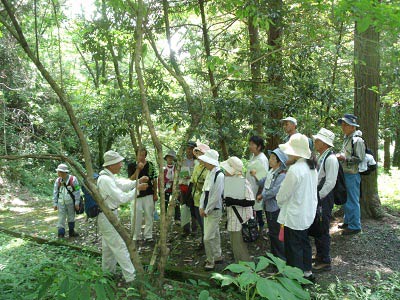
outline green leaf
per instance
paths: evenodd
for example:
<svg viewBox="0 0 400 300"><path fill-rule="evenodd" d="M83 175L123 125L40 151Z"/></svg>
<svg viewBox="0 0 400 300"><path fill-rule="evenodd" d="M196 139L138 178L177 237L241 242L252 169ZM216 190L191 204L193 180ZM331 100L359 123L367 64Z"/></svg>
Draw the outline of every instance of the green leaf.
<svg viewBox="0 0 400 300"><path fill-rule="evenodd" d="M363 18L358 20L357 23L357 29L358 33L362 33L366 31L372 23L371 17L367 16Z"/></svg>
<svg viewBox="0 0 400 300"><path fill-rule="evenodd" d="M267 253L267 255L272 261L276 266L278 268L279 272L282 272L285 266L286 266L286 262L281 259L277 257L276 257L270 253Z"/></svg>
<svg viewBox="0 0 400 300"><path fill-rule="evenodd" d="M96 299L100 300L105 299L107 299L104 287L101 284L97 283L94 288L95 288L96 294Z"/></svg>
<svg viewBox="0 0 400 300"><path fill-rule="evenodd" d="M208 300L213 299L210 296L208 291L206 290L202 290L199 295L198 299L201 300Z"/></svg>
<svg viewBox="0 0 400 300"><path fill-rule="evenodd" d="M261 256L260 258L259 256L259 261L258 263L255 271L258 272L262 271L263 270L269 266L269 265L272 261L265 257Z"/></svg>
<svg viewBox="0 0 400 300"><path fill-rule="evenodd" d="M255 273L251 272L245 272L240 275L237 280L241 288L246 287L250 285L254 284L258 281L260 277Z"/></svg>
<svg viewBox="0 0 400 300"><path fill-rule="evenodd" d="M286 265L282 271L282 274L287 277L291 279L295 279L303 283L305 283L301 281L305 280L304 277L304 273L301 269L294 267Z"/></svg>
<svg viewBox="0 0 400 300"><path fill-rule="evenodd" d="M69 289L69 278L67 277L65 277L61 283L60 286L60 292L63 293L67 293Z"/></svg>
<svg viewBox="0 0 400 300"><path fill-rule="evenodd" d="M291 293L295 295L301 299L310 299L310 295L309 292L305 291L297 282L293 280L288 278L278 277L277 280Z"/></svg>
<svg viewBox="0 0 400 300"><path fill-rule="evenodd" d="M234 273L238 273L248 272L252 270L247 266L245 266L241 264L230 264L224 269L227 270L228 270Z"/></svg>
<svg viewBox="0 0 400 300"><path fill-rule="evenodd" d="M254 262L252 262L240 261L239 264L245 266L249 266L247 267L251 268L252 271L255 271L256 267Z"/></svg>
<svg viewBox="0 0 400 300"><path fill-rule="evenodd" d="M49 288L52 284L53 283L55 278L54 276L50 276L46 281L44 284L42 284L39 290L38 294L37 299L40 299L44 297Z"/></svg>
<svg viewBox="0 0 400 300"><path fill-rule="evenodd" d="M265 278L261 278L261 279L257 281L256 288L259 295L268 299L273 300L278 300L279 298L278 289L280 285L276 282L272 280Z"/></svg>
<svg viewBox="0 0 400 300"><path fill-rule="evenodd" d="M210 278L215 279L221 281L222 281L221 286L224 286L229 285L233 283L236 285L237 279L229 275L225 275L217 273L214 273L212 277Z"/></svg>

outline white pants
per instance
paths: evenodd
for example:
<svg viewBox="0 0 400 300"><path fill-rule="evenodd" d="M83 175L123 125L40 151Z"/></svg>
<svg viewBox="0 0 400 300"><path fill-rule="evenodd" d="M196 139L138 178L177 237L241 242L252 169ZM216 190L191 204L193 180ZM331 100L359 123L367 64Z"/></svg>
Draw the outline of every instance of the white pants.
<svg viewBox="0 0 400 300"><path fill-rule="evenodd" d="M127 282L132 282L135 278L135 269L130 259L129 253L127 247L125 243L119 234L108 220L104 214L100 213L98 217L98 221L99 231L102 235L102 270L110 272L115 273L117 261L120 266L124 277ZM117 212L114 213L117 215Z"/></svg>
<svg viewBox="0 0 400 300"><path fill-rule="evenodd" d="M222 210L220 209L218 210L214 210L209 213L204 219L204 244L207 260L209 262L213 264L216 258L220 258L222 254L220 237L219 224L222 214Z"/></svg>
<svg viewBox="0 0 400 300"><path fill-rule="evenodd" d="M131 224L135 223L135 228L133 236L133 240L141 240L141 231L143 216L144 212L144 219L145 223L144 236L145 239L151 239L152 237L153 220L154 214L154 206L153 195L147 195L149 196L139 197L132 202L131 207ZM136 202L136 212L135 210L136 217L134 222L134 215L133 217L134 208L133 206Z"/></svg>
<svg viewBox="0 0 400 300"><path fill-rule="evenodd" d="M57 228L65 228L66 218L68 221L68 223L76 221L75 220L75 211L74 204L71 202L66 204L62 204L58 203L57 205L58 209L58 219Z"/></svg>

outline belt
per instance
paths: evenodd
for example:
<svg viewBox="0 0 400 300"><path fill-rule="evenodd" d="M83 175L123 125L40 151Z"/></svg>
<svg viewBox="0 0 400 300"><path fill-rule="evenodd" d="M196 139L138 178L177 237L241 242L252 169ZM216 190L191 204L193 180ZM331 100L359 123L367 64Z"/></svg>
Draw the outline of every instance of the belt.
<svg viewBox="0 0 400 300"><path fill-rule="evenodd" d="M219 210L221 208L215 208L212 210Z"/></svg>

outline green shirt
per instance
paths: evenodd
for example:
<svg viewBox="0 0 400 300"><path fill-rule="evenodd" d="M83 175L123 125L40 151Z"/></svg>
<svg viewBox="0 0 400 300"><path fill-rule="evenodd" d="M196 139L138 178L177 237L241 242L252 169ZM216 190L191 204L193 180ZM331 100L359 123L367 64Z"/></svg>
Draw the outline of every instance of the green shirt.
<svg viewBox="0 0 400 300"><path fill-rule="evenodd" d="M194 205L199 208L200 203L200 199L202 192L203 187L205 180L206 177L209 171L203 166L199 164L194 167L193 174L192 174L190 182L193 183L192 193L194 201Z"/></svg>

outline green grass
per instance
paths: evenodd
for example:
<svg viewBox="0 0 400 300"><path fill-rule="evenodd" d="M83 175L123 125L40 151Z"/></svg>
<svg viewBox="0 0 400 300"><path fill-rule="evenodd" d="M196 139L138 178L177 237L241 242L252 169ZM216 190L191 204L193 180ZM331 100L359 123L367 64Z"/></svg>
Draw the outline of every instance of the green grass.
<svg viewBox="0 0 400 300"><path fill-rule="evenodd" d="M400 213L400 170L397 168L392 168L389 174L383 172L383 169L379 169L378 184L379 195L381 200L382 206L393 212Z"/></svg>

